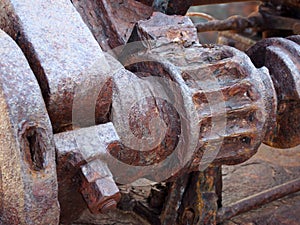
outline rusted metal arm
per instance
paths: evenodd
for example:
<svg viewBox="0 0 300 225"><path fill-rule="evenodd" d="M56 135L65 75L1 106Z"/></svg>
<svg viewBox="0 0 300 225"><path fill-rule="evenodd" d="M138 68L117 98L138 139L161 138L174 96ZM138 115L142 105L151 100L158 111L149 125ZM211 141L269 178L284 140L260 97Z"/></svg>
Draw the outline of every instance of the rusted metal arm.
<svg viewBox="0 0 300 225"><path fill-rule="evenodd" d="M265 30L289 30L294 32L295 35L300 33L299 26L300 28L300 20L298 19L291 18L280 16L276 16L269 14L261 12L256 12L258 13L252 14L248 17L244 17L236 15L228 18L224 20L213 20L206 22L202 22L195 25L198 32L215 31L224 31L228 30L241 31L245 30L247 28L253 28L256 30L264 31Z"/></svg>
<svg viewBox="0 0 300 225"><path fill-rule="evenodd" d="M227 3L242 2L254 2L251 0L192 0L192 2L191 4L195 6L200 5L221 4ZM297 0L260 0L260 2L267 2L272 3L276 5L284 5L294 7L299 7L300 5L299 1Z"/></svg>
<svg viewBox="0 0 300 225"><path fill-rule="evenodd" d="M207 22L195 24L198 32L215 31L219 31L234 30L241 31L247 28L254 27L260 27L263 23L261 20L261 16L258 15L249 17L244 17L236 15L228 18L224 20L215 20Z"/></svg>
<svg viewBox="0 0 300 225"><path fill-rule="evenodd" d="M211 0L213 1L207 0L191 0L187 1L177 0L156 0L158 1L153 1L153 6L155 10L155 11L159 11L163 12L167 14L174 14L185 15L188 10L191 6L203 5L220 4L226 3L243 2L248 2L252 0ZM281 7L283 6L293 8L299 8L300 6L300 5L299 1L295 0L287 0L289 1L281 0L263 0L259 2L261 2L267 5L277 6Z"/></svg>
<svg viewBox="0 0 300 225"><path fill-rule="evenodd" d="M256 68L245 53L226 46L203 46L199 44L195 27L188 17L172 16L156 13L148 20L135 22L152 14L152 8L142 6L133 1L127 4L117 4L125 13L133 6L142 7L144 13L135 13L135 19L109 21L109 17L117 14L114 1L105 0L89 5L91 1L72 1L78 7L85 6L89 9L99 10L96 15L100 17L104 15L108 18L101 18L100 24L91 29L95 37L100 34L97 42L69 1L63 0L53 4L45 0L36 0L34 8L29 0L5 0L0 2L0 25L20 46L36 76L43 94L44 102L35 79L22 54L14 55L18 48L5 38L3 46L9 45L13 50L4 48L2 61L8 64L0 68L5 75L16 64L10 60L15 58L22 63L17 69L27 68L26 73L17 70L10 74L13 79L2 76L4 85L0 88L4 95L0 98L4 111L1 118L6 129L0 129L2 135L11 135L15 148L3 147L11 145L3 140L0 163L1 170L21 179L23 199L14 194L13 184L1 177L1 182L13 188L5 188L3 213L9 216L10 210L9 204L11 199L16 210L10 214L18 219L9 219L10 224L19 224L32 216L37 225L40 221L50 224L58 224L57 185L55 166L57 160L58 190L61 207L61 221L71 222L87 207L94 213L103 212L115 207L121 196L116 182L126 184L142 177L160 182L176 178L188 172L202 170L210 165L237 164L249 159L255 153L262 142L288 147L292 144L299 143L299 128L290 129L299 124L299 46L290 40L272 42L279 45L261 48L262 65L270 67L275 62L267 60L269 55L276 59L275 69L279 68L285 73L276 73L270 69L271 76L265 68ZM127 46L116 53L126 69L114 59L106 60L99 46L114 47L128 41L140 44L137 58L134 51L129 54ZM210 183L200 190L211 192L215 181L208 180L217 173L207 170L209 176L199 174ZM146 151L144 140L154 133L159 137ZM55 161L51 127L45 104L52 122L57 156ZM233 27L240 28L251 25L251 21L243 21L241 26L232 20ZM15 171L8 169L7 162L15 162L19 169ZM94 22L92 13L84 17L86 22ZM187 184L184 180L174 185L176 189ZM247 53L253 58L258 50L254 48ZM183 200L170 195L171 202L179 202ZM289 131L289 138L284 139L283 128ZM168 217L168 212L176 209L173 204L163 216ZM192 197L196 186L192 186L188 195ZM199 176L193 178L193 183L199 185ZM182 218L192 217L188 209ZM214 194L209 194L216 210ZM291 52L282 58L282 50ZM98 30L107 24L105 32ZM153 126L153 120L163 121ZM50 16L45 19L43 15L44 11ZM31 212L41 212L37 217ZM39 208L39 202L46 203ZM167 131L161 136L160 130ZM121 126L125 120L127 127ZM96 123L103 123L97 126L91 126ZM44 126L35 126L35 122ZM283 80L281 74L287 75ZM11 91L17 87L17 92Z"/></svg>
<svg viewBox="0 0 300 225"><path fill-rule="evenodd" d="M192 4L193 6L202 5L219 4L229 3L240 2L253 2L253 0L192 0ZM269 0L263 0L260 2L266 2Z"/></svg>

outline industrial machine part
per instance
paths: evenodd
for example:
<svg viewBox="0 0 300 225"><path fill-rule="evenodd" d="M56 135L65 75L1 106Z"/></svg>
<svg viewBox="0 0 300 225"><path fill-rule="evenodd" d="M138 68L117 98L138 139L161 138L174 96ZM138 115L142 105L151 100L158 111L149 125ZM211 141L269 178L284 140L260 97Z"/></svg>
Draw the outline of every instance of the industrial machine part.
<svg viewBox="0 0 300 225"><path fill-rule="evenodd" d="M0 93L1 115L1 126L0 130L1 138L1 147L0 167L1 175L0 188L1 192L0 199L0 219L2 224L57 224L59 221L59 207L57 199L58 195L55 156L55 151L50 120L45 106L39 86L22 52L16 44L8 35L2 31L0 32L1 52L0 56L1 60L0 75L1 83Z"/></svg>
<svg viewBox="0 0 300 225"><path fill-rule="evenodd" d="M197 0L182 1L178 0L141 0L139 1L152 6L153 6L153 8L159 11L161 11L167 14L170 14L185 15L191 5L192 6L202 5L219 4L238 2L243 2L252 1L250 0ZM299 2L296 0L261 0L262 4L271 6L275 8L288 8L288 9L297 11L297 8L299 8Z"/></svg>
<svg viewBox="0 0 300 225"><path fill-rule="evenodd" d="M91 88L100 82L99 75L104 79L106 71L104 58L101 49L86 26L82 21L79 15L69 1L60 1L55 4L51 2L39 1L32 7L31 1L16 1L3 1L1 4L1 27L6 32L16 41L24 53L40 85L54 131L55 132L66 129L71 126L72 116L72 107L76 92L76 87L86 83L86 86ZM106 85L103 85L105 95L97 105L98 109L97 112L104 115L98 115L100 120L105 120L110 102L105 102L106 96L109 98L111 86L107 75L107 79L101 81ZM92 97L86 101L93 101Z"/></svg>
<svg viewBox="0 0 300 225"><path fill-rule="evenodd" d="M299 43L299 36L293 36L286 39L282 38L270 38L257 43L257 44L248 50L248 54L252 59L253 63L258 67L266 66L269 70L271 76L278 94L277 96L278 100L278 109L276 121L277 125L274 131L271 132L270 136L266 138L265 142L270 145L280 148L290 148L299 145L299 126L297 126L299 118L299 94L300 89L299 84L300 84L299 77L300 60L299 55L300 50Z"/></svg>
<svg viewBox="0 0 300 225"><path fill-rule="evenodd" d="M1 63L2 127L0 169L1 173L0 188L1 218L4 224L70 224L78 218L87 207L93 213L105 213L117 207L122 208L121 189L119 184L128 184L141 178L146 178L158 182L169 181L166 201L154 217L146 207L134 206L134 210L155 224L215 224L217 220L217 210L221 205L220 164L238 164L248 159L255 153L262 142L280 147L288 147L298 143L298 98L299 37L295 36L288 39L270 39L259 43L248 51L254 65L246 54L228 46L203 46L199 44L195 27L186 16L169 16L155 11L162 5L157 1L149 5L149 1L73 1L61 0L54 2L36 0L34 6L30 0L5 0L0 3L0 26L11 38L2 32L0 37L2 45ZM280 79L279 69L269 62L272 57L287 75L285 80ZM283 130L290 130L289 126L295 126L289 139L285 138ZM103 53L102 49L111 53L115 58ZM176 6L175 2L166 6ZM295 3L291 0L287 6ZM222 216L219 212L219 222Z"/></svg>

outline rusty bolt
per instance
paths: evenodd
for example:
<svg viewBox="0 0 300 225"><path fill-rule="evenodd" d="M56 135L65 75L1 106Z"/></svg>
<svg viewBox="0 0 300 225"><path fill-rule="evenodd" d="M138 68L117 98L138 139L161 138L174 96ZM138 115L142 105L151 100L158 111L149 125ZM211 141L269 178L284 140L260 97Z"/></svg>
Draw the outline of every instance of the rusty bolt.
<svg viewBox="0 0 300 225"><path fill-rule="evenodd" d="M99 160L95 160L85 165L81 166L81 175L82 179L81 192L87 204L90 211L95 214L99 213L106 213L111 210L116 208L117 204L119 201L121 196L118 188L114 181L111 173L108 168L106 164Z"/></svg>
<svg viewBox="0 0 300 225"><path fill-rule="evenodd" d="M55 144L57 155L57 170L59 185L59 200L61 208L61 214L60 221L66 223L69 221L74 221L86 208L86 204L94 213L105 212L115 207L120 198L120 195L109 170L107 169L106 164L101 162L109 150L110 146L120 141L112 123L107 123L99 125L60 133L54 135ZM108 192L103 188L109 188Z"/></svg>
<svg viewBox="0 0 300 225"><path fill-rule="evenodd" d="M111 210L116 209L117 205L117 203L114 199L110 199L103 203L100 210L101 213L106 213L110 211Z"/></svg>

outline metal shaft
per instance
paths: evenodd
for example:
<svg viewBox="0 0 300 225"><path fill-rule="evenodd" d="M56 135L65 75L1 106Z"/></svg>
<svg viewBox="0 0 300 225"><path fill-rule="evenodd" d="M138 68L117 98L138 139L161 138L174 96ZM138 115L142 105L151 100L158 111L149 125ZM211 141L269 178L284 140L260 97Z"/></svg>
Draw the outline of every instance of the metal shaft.
<svg viewBox="0 0 300 225"><path fill-rule="evenodd" d="M266 204L283 197L296 192L300 191L300 179L296 179L291 181L256 194L247 198L241 200L227 207L222 207L218 212L217 217L217 221L220 222L227 220L237 215L248 211L256 208L264 204Z"/></svg>

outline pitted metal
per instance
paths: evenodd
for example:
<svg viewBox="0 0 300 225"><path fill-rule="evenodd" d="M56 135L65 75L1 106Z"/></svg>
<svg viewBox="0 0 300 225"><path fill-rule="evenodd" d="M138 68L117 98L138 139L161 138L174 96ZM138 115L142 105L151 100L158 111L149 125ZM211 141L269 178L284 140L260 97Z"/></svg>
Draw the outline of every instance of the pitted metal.
<svg viewBox="0 0 300 225"><path fill-rule="evenodd" d="M121 142L112 123L103 124L61 133L54 135L55 145L57 153L58 180L60 185L59 194L59 200L62 207L61 212L61 222L68 223L74 220L84 211L86 203L92 213L97 213L106 211L110 208L115 207L120 199L120 194L118 188L113 180L113 176L107 166L108 150ZM108 208L109 201L111 204Z"/></svg>
<svg viewBox="0 0 300 225"><path fill-rule="evenodd" d="M40 84L49 115L55 132L72 127L72 119L73 101L77 93L83 87L91 87L96 86L99 98L92 95L86 96L86 101L96 101L96 111L104 113L97 118L101 121L107 120L107 112L108 114L111 98L111 82L107 73L109 67L102 53L101 49L91 33L70 1L66 0L61 0L53 2L44 0L35 1L34 4L29 0L5 0L0 2L0 27L5 31L18 43L25 55Z"/></svg>
<svg viewBox="0 0 300 225"><path fill-rule="evenodd" d="M12 39L0 29L0 40L1 46L0 53L0 108L1 112L0 119L1 123L0 132L0 204L0 218L1 224L8 225L13 225L26 224L30 225L45 224L59 224L59 208L57 192L57 182L55 158L55 151L53 143L53 139L52 128L38 83L27 62L22 52Z"/></svg>
<svg viewBox="0 0 300 225"><path fill-rule="evenodd" d="M271 38L259 42L250 49L249 49L248 53L256 67L266 66L269 69L277 94L278 107L276 113L276 125L269 133L264 140L265 143L271 146L281 148L288 148L296 146L300 144L299 133L299 120L300 110L299 106L300 88L300 76L299 72L300 64L300 49L299 44L296 43L300 36L294 36L289 39L279 38Z"/></svg>
<svg viewBox="0 0 300 225"><path fill-rule="evenodd" d="M223 164L231 164L240 163L251 157L257 150L266 132L273 124L277 105L275 89L266 68L256 69L245 54L233 48L222 46L201 46L195 41L193 28L187 29L188 23L179 22L184 20L177 16L175 20L170 16L159 13L155 13L149 20L138 24L135 41L145 42L144 46L150 46L145 54L145 61L135 63L135 57L142 58L144 54L135 52L128 56L127 62L123 57L127 54L126 49L121 58L128 69L138 74L143 72L157 76L169 71L163 68L170 63L178 70L188 88L193 100L194 108L198 113L199 139L198 152L194 155L193 164L197 167L200 163L207 165L212 162ZM179 38L182 34L169 31L178 24L182 30L186 30L184 42ZM163 27L172 27L169 29L154 29L160 26L159 21ZM174 44L166 44L166 39ZM147 37L151 37L150 41Z"/></svg>
<svg viewBox="0 0 300 225"><path fill-rule="evenodd" d="M101 47L104 51L108 51L115 48L126 44L134 28L136 22L140 20L146 19L151 15L153 11L152 7L146 5L134 0L101 0L97 1L81 0L73 0L72 2L82 17L84 21L90 29L96 39Z"/></svg>
<svg viewBox="0 0 300 225"><path fill-rule="evenodd" d="M61 0L54 2L43 0L35 1L34 6L30 0L5 0L0 3L0 26L13 38L23 51L39 83L55 133L53 142L52 129L38 85L22 53L4 33L0 35L3 45L0 65L1 77L0 100L3 125L0 132L7 139L1 139L0 160L0 199L3 203L0 211L4 222L10 224L57 224L59 211L57 196L61 206L60 223L71 224L87 207L93 213L104 213L115 208L120 199L120 190L116 183L127 184L144 177L158 182L178 180L171 186L168 201L161 213L162 223L175 223L177 213L182 224L186 221L197 223L194 216L200 216L200 210L214 209L212 213L204 213L202 220L212 225L216 219L216 205L214 169L201 173L197 172L188 177L187 173L204 169L210 166L241 163L252 156L263 141L279 147L288 147L298 142L299 60L299 35L286 39L272 39L258 43L248 52L258 67L267 66L271 74L264 68L257 69L244 53L226 46L200 45L195 27L189 18L155 13L148 19L153 9L136 1L72 1L80 15L69 1ZM126 42L130 43L117 49L113 52L123 64L125 68L115 59L103 56L101 48L108 50ZM191 213L189 200L196 193L195 203L206 201L209 207L202 205ZM154 1L158 3L179 3L176 1ZM283 134L286 129L290 135L289 139ZM204 200L200 195L205 192L208 197ZM58 191L55 169L57 162ZM54 159L54 141L57 155ZM279 64L273 65L272 57Z"/></svg>
<svg viewBox="0 0 300 225"><path fill-rule="evenodd" d="M81 171L82 181L80 190L91 212L95 214L102 213L106 213L116 208L121 196L120 192L107 165L103 162L98 159L81 166Z"/></svg>

